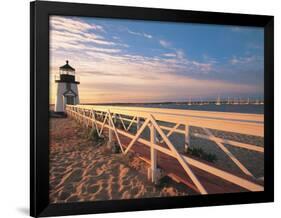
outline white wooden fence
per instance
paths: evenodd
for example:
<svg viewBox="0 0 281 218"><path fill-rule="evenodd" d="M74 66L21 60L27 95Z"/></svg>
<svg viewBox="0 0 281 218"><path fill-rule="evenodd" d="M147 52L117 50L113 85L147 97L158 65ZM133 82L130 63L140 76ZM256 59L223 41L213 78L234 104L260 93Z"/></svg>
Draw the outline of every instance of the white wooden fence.
<svg viewBox="0 0 281 218"><path fill-rule="evenodd" d="M225 180L250 191L263 191L264 187L254 181L254 176L227 148L224 144L228 144L237 147L263 153L264 149L263 147L221 138L214 136L209 129L219 130L255 136L263 137L264 131L264 120L263 115L251 114L230 113L167 109L135 107L107 106L86 105L66 105L66 111L69 116L73 117L87 126L91 125L95 127L100 136L105 128L108 128L109 140L112 141L112 134L114 133L121 150L125 156L128 152L137 141L150 148L151 171L151 180L156 183L158 177L157 170L157 152L161 152L174 158L178 161L201 194L207 194L206 190L192 170L190 166L192 166ZM190 126L195 126L200 127L204 130L205 134L193 134L197 137L214 141L223 152L238 166L241 171L248 176L253 177L251 180L236 175L179 153L169 138L174 133L184 134L185 142L185 149L188 149L190 142ZM120 135L126 136L131 139L130 143L126 146L121 144ZM140 136L148 126L150 130L150 139L145 139ZM136 135L129 131L133 124L137 126L137 130ZM121 122L123 129L117 128L115 124L117 119ZM165 143L169 148L161 146L156 142ZM172 127L163 124L163 122L173 123ZM157 138L156 133L160 134L161 140ZM184 129L179 127L184 125Z"/></svg>

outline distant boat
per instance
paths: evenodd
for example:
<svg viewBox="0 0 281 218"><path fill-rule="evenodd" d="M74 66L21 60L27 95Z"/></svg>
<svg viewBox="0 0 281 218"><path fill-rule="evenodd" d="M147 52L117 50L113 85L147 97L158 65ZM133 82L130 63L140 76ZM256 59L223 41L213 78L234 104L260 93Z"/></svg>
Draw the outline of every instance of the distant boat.
<svg viewBox="0 0 281 218"><path fill-rule="evenodd" d="M200 104L198 105L203 105L203 102L201 97L200 99Z"/></svg>
<svg viewBox="0 0 281 218"><path fill-rule="evenodd" d="M260 103L258 99L255 99L257 100L253 103L256 105L259 105Z"/></svg>
<svg viewBox="0 0 281 218"><path fill-rule="evenodd" d="M240 104L247 105L248 105L250 101L249 98L248 98L244 100L242 98L238 98L241 100L239 100Z"/></svg>
<svg viewBox="0 0 281 218"><path fill-rule="evenodd" d="M188 105L191 106L192 105L191 100L191 98L189 98L189 102Z"/></svg>
<svg viewBox="0 0 281 218"><path fill-rule="evenodd" d="M229 96L226 104L230 104L230 99Z"/></svg>
<svg viewBox="0 0 281 218"><path fill-rule="evenodd" d="M220 96L218 96L217 100L216 105L221 105L220 98Z"/></svg>
<svg viewBox="0 0 281 218"><path fill-rule="evenodd" d="M236 102L235 97L233 103L235 105L239 104L239 100L237 101Z"/></svg>
<svg viewBox="0 0 281 218"><path fill-rule="evenodd" d="M240 96L238 99L238 104L243 104L243 101Z"/></svg>

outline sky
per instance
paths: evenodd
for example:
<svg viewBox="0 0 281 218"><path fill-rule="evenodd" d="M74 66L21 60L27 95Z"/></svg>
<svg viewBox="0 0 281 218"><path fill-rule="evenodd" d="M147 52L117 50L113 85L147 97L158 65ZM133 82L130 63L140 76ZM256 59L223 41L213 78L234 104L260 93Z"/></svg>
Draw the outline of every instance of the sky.
<svg viewBox="0 0 281 218"><path fill-rule="evenodd" d="M98 18L50 16L50 101L54 104L56 85L54 81L54 75L59 73L59 67L65 64L65 60L69 60L69 64L76 69L76 76L80 78L79 93L81 103L148 102L185 101L192 99L216 99L218 95L222 98L233 97L252 98L263 97L264 89L263 85L264 65L264 37L263 28L235 26L200 24L165 22Z"/></svg>

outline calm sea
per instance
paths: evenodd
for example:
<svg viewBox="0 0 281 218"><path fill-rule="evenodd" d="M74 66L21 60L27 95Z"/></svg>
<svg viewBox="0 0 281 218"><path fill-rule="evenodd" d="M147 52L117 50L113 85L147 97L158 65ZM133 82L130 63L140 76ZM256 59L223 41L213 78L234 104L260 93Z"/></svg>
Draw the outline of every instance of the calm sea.
<svg viewBox="0 0 281 218"><path fill-rule="evenodd" d="M244 113L257 114L263 114L264 112L264 105L246 104L236 104L238 105L230 104L224 104L218 105L214 104L198 105L178 104L171 103L167 104L159 104L155 103L153 104L147 104L133 105L136 106L148 107L161 108L177 109L196 110L209 111L228 112Z"/></svg>

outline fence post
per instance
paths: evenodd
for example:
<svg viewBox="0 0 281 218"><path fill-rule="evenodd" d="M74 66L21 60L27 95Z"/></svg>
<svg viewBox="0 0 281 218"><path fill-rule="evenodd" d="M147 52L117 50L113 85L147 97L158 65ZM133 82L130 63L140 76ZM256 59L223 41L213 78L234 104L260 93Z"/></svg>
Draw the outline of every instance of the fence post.
<svg viewBox="0 0 281 218"><path fill-rule="evenodd" d="M140 117L137 117L137 130L139 130L140 126Z"/></svg>
<svg viewBox="0 0 281 218"><path fill-rule="evenodd" d="M189 134L190 130L188 123L185 124L185 128L184 143L184 151L187 152L190 145L190 132Z"/></svg>
<svg viewBox="0 0 281 218"><path fill-rule="evenodd" d="M78 107L77 114L77 119L79 124L81 124L81 115L80 117L81 113L81 109L79 108Z"/></svg>
<svg viewBox="0 0 281 218"><path fill-rule="evenodd" d="M86 115L85 109L83 109L82 120L84 125L86 126L86 118L83 116L87 116Z"/></svg>
<svg viewBox="0 0 281 218"><path fill-rule="evenodd" d="M154 145L156 142L156 131L154 126L152 125L154 124L150 124L150 139L151 143L150 148L150 152L151 158L150 156L151 161L150 176L152 182L156 184L157 182L158 184L158 178L157 161L157 151L154 147Z"/></svg>
<svg viewBox="0 0 281 218"><path fill-rule="evenodd" d="M113 120L116 125L117 122L117 117L116 113L113 113Z"/></svg>
<svg viewBox="0 0 281 218"><path fill-rule="evenodd" d="M96 111L92 110L92 118L91 116L92 120L92 127L94 130L95 126L95 112ZM97 131L97 130L96 129L96 131Z"/></svg>
<svg viewBox="0 0 281 218"><path fill-rule="evenodd" d="M114 144L113 139L113 130L110 128L108 128L108 140L107 145L109 149L112 149ZM112 125L109 118L108 119L108 123L109 127L112 127ZM108 116L111 116L111 114L109 111Z"/></svg>

